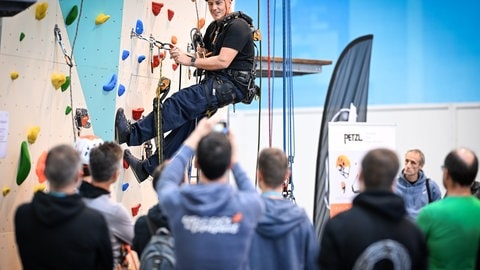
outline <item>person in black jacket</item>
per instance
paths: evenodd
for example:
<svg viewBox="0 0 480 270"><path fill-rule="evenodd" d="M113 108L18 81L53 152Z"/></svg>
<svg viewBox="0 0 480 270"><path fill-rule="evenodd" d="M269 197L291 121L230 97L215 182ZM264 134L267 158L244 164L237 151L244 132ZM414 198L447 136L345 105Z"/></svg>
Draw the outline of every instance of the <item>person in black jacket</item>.
<svg viewBox="0 0 480 270"><path fill-rule="evenodd" d="M375 149L368 152L361 163L362 168L359 179L363 191L354 199L352 208L335 216L326 223L321 240L320 254L318 260L320 269L427 269L428 252L424 236L417 226L408 219L403 199L392 192L392 186L399 168L399 161L397 156L393 151L386 149Z"/></svg>
<svg viewBox="0 0 480 270"><path fill-rule="evenodd" d="M107 224L104 218L99 212L87 207L82 201L76 190L81 181L82 173L82 167L79 155L73 147L68 145L60 145L51 149L47 155L45 166L45 174L49 183L50 190L48 193L40 192L35 193L32 202L19 206L15 214L15 235L19 253L24 270L35 269L62 270L66 269L75 270L96 269L113 270L113 257Z"/></svg>
<svg viewBox="0 0 480 270"><path fill-rule="evenodd" d="M169 229L167 217L163 214L161 209L158 203L151 207L148 211L147 215L140 216L135 223L134 230L133 246L132 247L137 253L139 258L140 258L145 247L149 241L152 235L160 228L165 228ZM154 191L162 171L166 164L165 162L154 170L153 175L153 179L152 183Z"/></svg>

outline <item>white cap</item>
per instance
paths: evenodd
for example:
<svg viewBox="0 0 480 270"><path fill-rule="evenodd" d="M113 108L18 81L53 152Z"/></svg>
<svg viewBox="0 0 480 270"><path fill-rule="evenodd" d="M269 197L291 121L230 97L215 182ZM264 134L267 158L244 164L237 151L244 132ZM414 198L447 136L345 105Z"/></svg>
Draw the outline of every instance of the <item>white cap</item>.
<svg viewBox="0 0 480 270"><path fill-rule="evenodd" d="M90 151L93 148L98 146L104 142L101 138L97 137L94 135L83 135L79 137L75 143L74 147L80 154L81 159L83 164L88 165L89 165L89 161Z"/></svg>

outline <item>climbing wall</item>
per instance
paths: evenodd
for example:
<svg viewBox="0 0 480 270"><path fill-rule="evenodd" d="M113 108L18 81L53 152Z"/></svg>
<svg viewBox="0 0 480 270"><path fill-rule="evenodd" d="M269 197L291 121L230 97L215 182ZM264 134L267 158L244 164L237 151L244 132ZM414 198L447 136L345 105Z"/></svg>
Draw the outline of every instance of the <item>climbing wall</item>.
<svg viewBox="0 0 480 270"><path fill-rule="evenodd" d="M40 1L13 17L2 17L0 51L0 115L0 186L2 193L0 200L0 269L21 269L17 254L14 235L13 216L19 204L30 201L35 190L49 189L36 173L41 155L53 146L62 143L73 144L78 136L94 134L106 141L113 140L114 115L118 107L124 107L128 118L132 120L132 110L142 108L145 116L152 109L152 103L160 76L171 78L171 93L195 82L195 77L190 77L188 68L175 66L168 53L155 47L150 51L150 37L160 42L171 43L173 35L177 40L177 46L187 52L191 29L197 26L198 18L205 18L208 24L210 18L205 1L177 0L148 1L132 0L99 0L95 1L65 0ZM148 208L157 201L149 179L140 185L135 179L130 169L123 169L119 180L112 189L113 198L121 202L131 211L134 218L147 212ZM142 146L129 148L140 158L144 153ZM161 61L154 62L153 73L151 69L151 59L160 54L166 57ZM132 28L136 35L132 36Z"/></svg>

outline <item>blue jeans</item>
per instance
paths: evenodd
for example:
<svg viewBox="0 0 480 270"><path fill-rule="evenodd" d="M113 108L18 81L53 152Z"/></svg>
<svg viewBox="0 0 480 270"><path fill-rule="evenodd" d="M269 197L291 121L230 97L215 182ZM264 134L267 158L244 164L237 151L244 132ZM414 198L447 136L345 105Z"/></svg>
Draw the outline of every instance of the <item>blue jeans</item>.
<svg viewBox="0 0 480 270"><path fill-rule="evenodd" d="M214 108L218 108L218 104L216 96L212 94L212 86L215 76L210 76L201 83L193 85L182 89L172 95L163 102L162 109L162 128L164 133L171 130L164 140L164 145L163 154L164 160L172 157L185 140L196 127L196 122L205 116L207 109ZM152 111L144 118L132 124L128 145L133 146L140 145L144 142L157 136L154 112ZM157 152L142 163L143 168L151 175L153 171L159 164L159 158ZM240 88L236 87L235 92L236 96L235 103L243 99L244 93ZM223 80L229 80L228 76L216 75ZM208 90L206 92L204 84Z"/></svg>

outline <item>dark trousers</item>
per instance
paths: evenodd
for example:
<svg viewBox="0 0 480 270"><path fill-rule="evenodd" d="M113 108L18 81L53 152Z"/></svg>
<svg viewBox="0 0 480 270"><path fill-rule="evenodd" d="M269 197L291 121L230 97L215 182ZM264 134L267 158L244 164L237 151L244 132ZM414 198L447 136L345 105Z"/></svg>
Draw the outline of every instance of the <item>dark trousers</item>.
<svg viewBox="0 0 480 270"><path fill-rule="evenodd" d="M214 108L218 108L218 104L216 96L212 94L212 86L215 76L210 76L200 84L196 84L182 89L175 93L165 100L162 106L162 129L164 133L171 131L164 139L164 145L163 154L164 160L172 157L185 140L195 128L196 122L205 116L207 109ZM154 112L150 112L146 117L132 124L129 140L127 143L130 146L137 146L150 139L157 137L157 135ZM151 175L153 171L159 164L159 159L157 151L144 162L142 164L145 170ZM237 100L241 100L244 94L238 87L236 91ZM228 80L228 76L218 75L221 79Z"/></svg>

